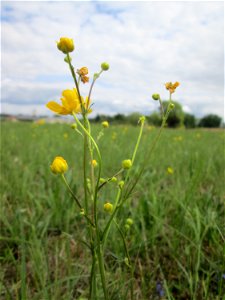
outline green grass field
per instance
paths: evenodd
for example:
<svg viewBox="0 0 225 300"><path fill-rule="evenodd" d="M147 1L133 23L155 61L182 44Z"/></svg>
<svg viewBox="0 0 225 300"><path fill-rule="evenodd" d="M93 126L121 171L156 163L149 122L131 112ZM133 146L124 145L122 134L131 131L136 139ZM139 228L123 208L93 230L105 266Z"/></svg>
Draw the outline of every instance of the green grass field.
<svg viewBox="0 0 225 300"><path fill-rule="evenodd" d="M224 226L224 204L225 200L224 183L224 131L190 130L173 130L165 129L140 181L134 191L131 198L117 217L117 221L123 228L126 218L131 217L134 223L127 235L130 253L135 269L134 274L135 278L134 291L135 299L141 300L154 299L204 299L215 300L223 299L225 291ZM82 138L66 124L50 124L36 125L29 123L19 123L1 122L1 189L0 224L1 228L0 241L0 299L5 300L11 299L54 300L87 299L90 261L90 252L81 242L86 239L86 227L82 217L59 177L52 174L49 167L54 157L60 154L67 160L69 167L66 177L77 195L82 199L83 195L82 152ZM139 127L123 126L109 126L99 143L103 158L103 177L109 177L119 170L122 160L130 157L139 131ZM115 227L111 232L106 252L106 274L111 300L128 300L127 290L129 283L129 276L124 260L125 256L122 242ZM133 173L137 171L158 130L146 126ZM103 187L98 204L103 224L108 218L102 207L106 200L114 202L115 192L114 183L109 183L107 189ZM101 126L94 125L93 132L97 136ZM173 175L167 172L168 167L173 168ZM100 292L97 300L104 299Z"/></svg>

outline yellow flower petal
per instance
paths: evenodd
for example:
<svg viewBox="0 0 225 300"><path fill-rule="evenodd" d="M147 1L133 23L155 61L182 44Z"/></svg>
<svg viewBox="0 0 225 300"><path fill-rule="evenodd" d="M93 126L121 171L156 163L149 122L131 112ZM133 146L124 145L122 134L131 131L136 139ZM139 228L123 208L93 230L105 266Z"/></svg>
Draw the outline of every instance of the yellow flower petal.
<svg viewBox="0 0 225 300"><path fill-rule="evenodd" d="M79 98L78 93L76 89L72 89L74 90L65 90L62 92L62 96L67 99L69 100L73 100L75 99L79 100Z"/></svg>
<svg viewBox="0 0 225 300"><path fill-rule="evenodd" d="M63 96L61 99L63 105L70 114L73 112L78 113L82 112L81 111L79 97L76 89L72 89L74 90L65 90L62 92L62 96ZM81 99L82 101L82 96Z"/></svg>
<svg viewBox="0 0 225 300"><path fill-rule="evenodd" d="M48 102L46 106L51 110L56 113L60 114L65 115L69 114L67 110L62 106L56 102L55 101L52 101Z"/></svg>

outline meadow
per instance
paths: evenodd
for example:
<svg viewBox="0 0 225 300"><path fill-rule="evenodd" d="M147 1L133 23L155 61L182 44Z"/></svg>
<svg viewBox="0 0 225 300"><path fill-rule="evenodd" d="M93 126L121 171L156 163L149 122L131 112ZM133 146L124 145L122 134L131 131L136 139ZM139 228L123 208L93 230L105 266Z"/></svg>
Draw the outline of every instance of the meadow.
<svg viewBox="0 0 225 300"><path fill-rule="evenodd" d="M126 234L131 258L134 266L135 281L133 285L135 300L159 299L198 300L204 299L215 300L225 299L224 218L224 130L205 130L165 129L140 180L130 198L117 217L117 221L122 227L128 217L133 219L134 223ZM82 137L71 129L69 124L42 124L1 122L1 163L0 250L0 299L5 300L13 299L52 300L87 299L89 274L89 250L85 248L86 228L82 217L59 177L52 174L49 167L55 155L61 155L67 160L69 167L66 177L77 195L82 196ZM103 157L103 177L109 177L118 171L122 160L130 157L140 128L134 126L110 125L98 143ZM111 300L128 300L127 291L130 279L126 266L123 244L116 230L111 230L105 256L106 266L106 275ZM158 129L146 125L137 158L137 162L142 163L146 152L150 147ZM105 200L114 200L114 183L110 182L112 189L102 189L98 207L103 223L108 217L102 209ZM101 125L93 125L93 135L97 138ZM133 170L134 175L138 168L137 163ZM98 300L104 299L99 291Z"/></svg>

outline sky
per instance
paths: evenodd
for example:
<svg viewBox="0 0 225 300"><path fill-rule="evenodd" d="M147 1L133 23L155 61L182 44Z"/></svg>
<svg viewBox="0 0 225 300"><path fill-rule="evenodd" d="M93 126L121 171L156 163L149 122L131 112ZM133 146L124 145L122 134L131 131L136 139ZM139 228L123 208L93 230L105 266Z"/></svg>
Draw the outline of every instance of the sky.
<svg viewBox="0 0 225 300"><path fill-rule="evenodd" d="M134 112L138 112L147 115L158 109L158 103L151 98L152 93L160 93L162 100L167 100L169 96L164 84L169 81L174 82L179 80L180 84L173 96L173 100L181 103L185 111L193 114L198 118L211 113L224 117L224 3L220 1L200 2L117 1L2 1L1 6L1 113L19 114L54 115L45 106L47 102L52 100L60 102L62 90L75 88L67 65L64 61L64 54L57 49L56 44L60 37L69 37L74 39L75 49L71 54L73 64L76 69L86 66L89 70L90 76L90 84L81 85L82 96L87 96L93 74L99 71L101 63L105 61L110 64L110 69L102 74L95 84L92 95L93 115L100 114L114 115L118 113L128 114Z"/></svg>

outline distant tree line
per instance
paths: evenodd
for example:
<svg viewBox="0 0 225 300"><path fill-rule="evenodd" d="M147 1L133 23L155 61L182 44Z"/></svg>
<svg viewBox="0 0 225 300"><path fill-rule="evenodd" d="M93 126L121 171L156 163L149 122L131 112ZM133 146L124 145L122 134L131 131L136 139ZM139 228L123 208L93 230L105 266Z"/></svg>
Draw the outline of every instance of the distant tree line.
<svg viewBox="0 0 225 300"><path fill-rule="evenodd" d="M178 128L182 127L191 128L201 127L210 128L217 128L222 126L222 118L217 115L213 114L209 114L205 116L200 119L198 119L192 114L184 112L181 104L173 101L175 107L170 113L167 122L167 126L170 128ZM143 115L137 112L134 112L128 115L121 114L117 114L113 116L103 115L98 115L90 120L93 122L99 123L106 120L112 124L126 124L137 125L138 119ZM160 126L162 120L161 115L161 111L156 111L145 117L149 124L155 126ZM168 105L168 101L163 101L163 109L166 110Z"/></svg>

